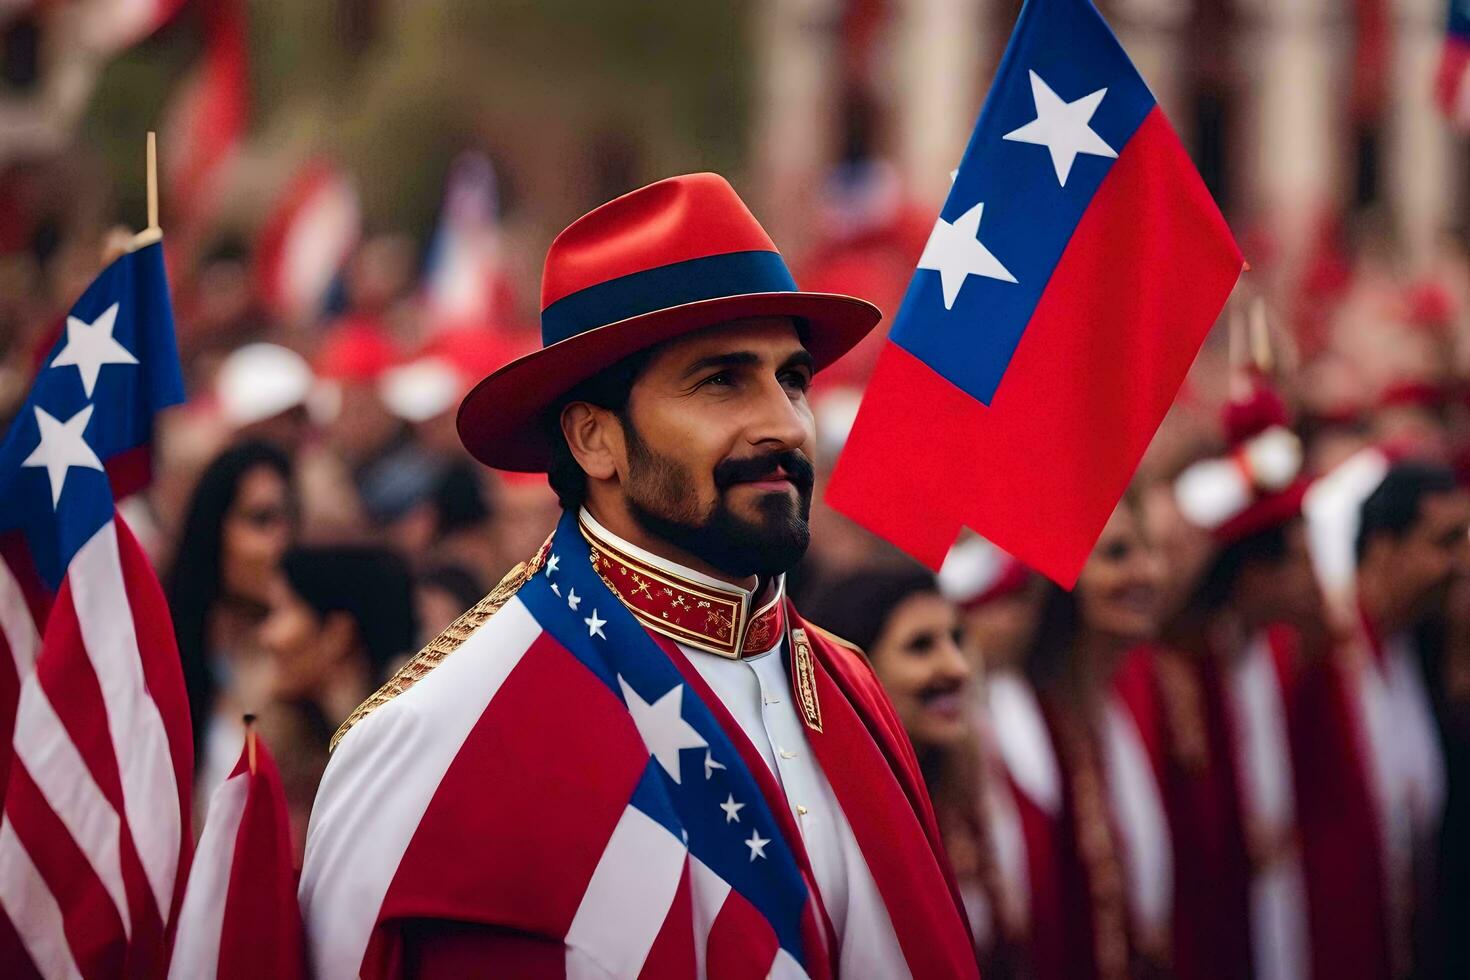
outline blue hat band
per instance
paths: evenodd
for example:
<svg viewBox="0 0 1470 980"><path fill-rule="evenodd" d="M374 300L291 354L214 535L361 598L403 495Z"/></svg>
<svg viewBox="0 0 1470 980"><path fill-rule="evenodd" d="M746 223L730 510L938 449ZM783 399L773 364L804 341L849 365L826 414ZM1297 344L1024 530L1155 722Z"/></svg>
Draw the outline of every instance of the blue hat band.
<svg viewBox="0 0 1470 980"><path fill-rule="evenodd" d="M796 291L797 287L779 252L761 250L725 253L697 258L634 273L591 286L570 294L546 307L541 314L543 346L548 346L592 329L655 311L701 301L743 294Z"/></svg>

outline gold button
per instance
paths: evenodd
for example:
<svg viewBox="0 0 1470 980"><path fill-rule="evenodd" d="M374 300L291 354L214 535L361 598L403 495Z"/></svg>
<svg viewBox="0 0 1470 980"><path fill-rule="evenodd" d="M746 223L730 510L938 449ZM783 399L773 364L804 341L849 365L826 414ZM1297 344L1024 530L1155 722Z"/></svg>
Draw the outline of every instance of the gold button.
<svg viewBox="0 0 1470 980"><path fill-rule="evenodd" d="M796 753L782 748L777 751L781 758L786 759L792 759L796 757Z"/></svg>
<svg viewBox="0 0 1470 980"><path fill-rule="evenodd" d="M797 811L798 815L803 816L808 813L808 808L802 805L797 805Z"/></svg>

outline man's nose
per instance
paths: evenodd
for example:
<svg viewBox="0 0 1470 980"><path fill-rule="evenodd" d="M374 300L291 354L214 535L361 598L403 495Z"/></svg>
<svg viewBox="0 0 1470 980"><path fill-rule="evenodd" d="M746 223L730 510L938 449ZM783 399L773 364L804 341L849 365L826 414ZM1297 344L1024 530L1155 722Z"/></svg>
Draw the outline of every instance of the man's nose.
<svg viewBox="0 0 1470 980"><path fill-rule="evenodd" d="M751 445L789 449L809 444L814 430L810 412L805 409L805 400L794 400L779 380L773 378L769 383L761 386L751 407L746 429L746 438Z"/></svg>

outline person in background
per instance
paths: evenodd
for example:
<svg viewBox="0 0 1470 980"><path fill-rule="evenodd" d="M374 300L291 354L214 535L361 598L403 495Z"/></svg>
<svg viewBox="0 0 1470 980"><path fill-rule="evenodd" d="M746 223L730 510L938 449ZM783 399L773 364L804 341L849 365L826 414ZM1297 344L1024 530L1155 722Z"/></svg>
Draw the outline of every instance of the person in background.
<svg viewBox="0 0 1470 980"><path fill-rule="evenodd" d="M485 596L488 590L483 580L468 566L452 563L439 563L417 574L415 590L415 606L420 629L418 646L423 647L448 626L465 610L471 608Z"/></svg>
<svg viewBox="0 0 1470 980"><path fill-rule="evenodd" d="M213 392L219 420L231 440L270 443L291 458L301 506L300 525L314 536L330 538L360 533L367 520L350 475L334 454L326 450L312 415L317 380L307 360L295 351L274 343L250 343L225 356L215 377Z"/></svg>
<svg viewBox="0 0 1470 980"><path fill-rule="evenodd" d="M1304 451L1273 384L1260 372L1241 373L1222 415L1228 453L1191 464L1172 484L1179 514L1210 541L1212 550L1197 573L1174 571L1188 599L1174 612L1152 660L1165 751L1164 792L1178 859L1173 964L1180 978L1291 980L1307 974L1309 961L1306 897L1301 864L1289 714L1303 661L1322 657L1327 645L1326 612L1309 548L1301 507L1310 483L1303 473Z"/></svg>
<svg viewBox="0 0 1470 980"><path fill-rule="evenodd" d="M1024 795L1033 811L1055 809L1060 784L1050 740L1036 694L1021 666L1037 625L1042 580L1023 564L982 537L969 536L954 545L936 577L942 593L961 609L961 646L975 670L973 706L975 718L975 751L981 770L982 795L986 804L986 835L993 849L995 872L991 891L995 898L997 938L1011 947L997 946L997 954L990 959L991 973L1019 972L1030 927L1028 857L1018 799Z"/></svg>
<svg viewBox="0 0 1470 980"><path fill-rule="evenodd" d="M986 782L989 773L980 760L973 711L974 668L961 646L960 610L942 595L933 573L910 564L866 568L832 580L813 595L810 605L814 618L866 652L915 749L966 905L985 977L1008 976L1018 930L1019 901L999 875L990 831L1005 814L994 811L1004 804L1005 791Z"/></svg>
<svg viewBox="0 0 1470 980"><path fill-rule="evenodd" d="M414 440L408 424L394 415L382 399L381 379L400 359L399 349L375 318L348 315L327 330L314 359L314 369L319 379L327 445L350 475L372 526L393 522L431 486L435 472L435 458Z"/></svg>
<svg viewBox="0 0 1470 980"><path fill-rule="evenodd" d="M939 572L938 583L944 595L961 609L962 647L973 662L987 673L1018 669L1035 627L1040 593L1038 579L1024 564L983 538L976 536L960 541L948 554Z"/></svg>
<svg viewBox="0 0 1470 980"><path fill-rule="evenodd" d="M262 698L262 663L253 633L267 612L280 563L295 537L297 508L290 460L278 449L263 443L249 442L223 452L205 470L192 494L167 580L166 592L173 618L193 722L199 800L205 800L234 765L243 733L239 718Z"/></svg>
<svg viewBox="0 0 1470 980"><path fill-rule="evenodd" d="M1432 910L1426 901L1446 795L1444 754L1430 690L1441 688L1443 678L1427 673L1419 636L1470 569L1470 499L1446 466L1403 461L1392 466L1360 506L1356 543L1355 635L1304 674L1292 731L1297 753L1303 853L1313 938L1314 976L1396 977L1431 969L1424 946L1417 942L1432 926ZM1343 896L1368 896L1368 900L1343 901Z"/></svg>
<svg viewBox="0 0 1470 980"><path fill-rule="evenodd" d="M328 743L334 729L416 646L419 637L412 579L407 562L395 552L374 546L301 548L287 553L270 590L270 610L258 626L258 642L269 658L268 702L258 709L261 730L279 759L298 861L304 846L304 832L312 801L328 757Z"/></svg>
<svg viewBox="0 0 1470 980"><path fill-rule="evenodd" d="M1157 635L1163 566L1144 531L1135 496L1130 492L1114 511L1071 592L1052 584L1045 585L1039 624L1023 663L1045 719L1046 738L1037 738L1023 770L1011 772L1013 786L1043 788L1043 792L1016 793L1030 875L1029 974L1039 978L1116 978L1166 975L1170 967L1174 860L1159 782L1158 736L1139 653Z"/></svg>

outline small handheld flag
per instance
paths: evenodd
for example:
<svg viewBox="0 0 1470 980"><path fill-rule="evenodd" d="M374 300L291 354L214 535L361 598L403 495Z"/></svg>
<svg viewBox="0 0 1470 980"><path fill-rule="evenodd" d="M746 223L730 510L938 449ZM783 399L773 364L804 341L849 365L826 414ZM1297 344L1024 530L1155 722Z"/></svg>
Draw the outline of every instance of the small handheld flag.
<svg viewBox="0 0 1470 980"><path fill-rule="evenodd" d="M307 977L306 956L301 918L297 902L288 814L280 774L264 742L256 736L253 717L246 715L247 739L233 772L213 794L184 897L169 972L170 978L241 978L268 977L284 980Z"/></svg>
<svg viewBox="0 0 1470 980"><path fill-rule="evenodd" d="M945 204L916 270L827 493L830 505L936 568L964 524L1063 585L1072 585L1241 271L1243 261L1224 221L1152 95L1090 0L1027 0Z"/></svg>

